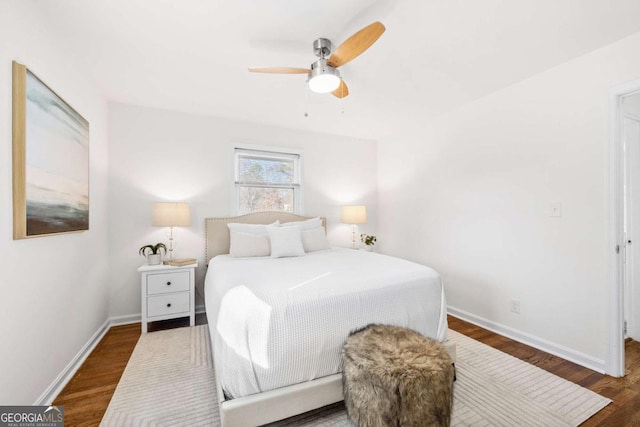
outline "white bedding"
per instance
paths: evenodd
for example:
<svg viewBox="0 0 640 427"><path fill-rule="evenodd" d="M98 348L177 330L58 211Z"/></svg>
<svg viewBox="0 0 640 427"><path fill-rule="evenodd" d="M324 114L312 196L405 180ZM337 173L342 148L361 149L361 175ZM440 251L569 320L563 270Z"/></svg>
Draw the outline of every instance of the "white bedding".
<svg viewBox="0 0 640 427"><path fill-rule="evenodd" d="M446 339L447 325L445 300L440 276L432 269L415 263L379 254L346 249L334 249L292 258L233 258L227 255L217 256L211 260L205 282L205 300L213 347L216 373L227 398L241 397L314 379L341 372L341 348L350 331L374 323L389 324L408 327L441 341Z"/></svg>

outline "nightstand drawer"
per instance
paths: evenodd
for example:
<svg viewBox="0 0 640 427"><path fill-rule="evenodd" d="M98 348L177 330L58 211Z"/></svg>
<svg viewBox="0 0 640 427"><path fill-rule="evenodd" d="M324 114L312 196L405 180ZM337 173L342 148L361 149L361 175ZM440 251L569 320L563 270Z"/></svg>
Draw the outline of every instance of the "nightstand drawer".
<svg viewBox="0 0 640 427"><path fill-rule="evenodd" d="M190 311L190 293L186 292L187 293L181 293L162 295L149 297L147 301L147 316L150 317L161 316Z"/></svg>
<svg viewBox="0 0 640 427"><path fill-rule="evenodd" d="M189 291L190 279L188 271L181 271L179 272L151 274L147 276L147 295L161 294L171 292Z"/></svg>

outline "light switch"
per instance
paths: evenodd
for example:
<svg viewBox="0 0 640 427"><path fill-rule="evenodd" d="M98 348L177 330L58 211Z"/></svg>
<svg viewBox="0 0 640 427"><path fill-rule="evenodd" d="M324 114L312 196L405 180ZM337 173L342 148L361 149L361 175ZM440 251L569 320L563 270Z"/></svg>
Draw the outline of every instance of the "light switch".
<svg viewBox="0 0 640 427"><path fill-rule="evenodd" d="M551 202L549 205L549 216L552 217L562 217L562 204L559 202Z"/></svg>

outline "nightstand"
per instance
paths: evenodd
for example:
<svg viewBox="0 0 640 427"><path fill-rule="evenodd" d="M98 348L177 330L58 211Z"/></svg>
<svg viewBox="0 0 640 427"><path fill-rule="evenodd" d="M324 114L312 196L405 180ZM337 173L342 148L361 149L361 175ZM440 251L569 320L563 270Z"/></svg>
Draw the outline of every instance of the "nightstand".
<svg viewBox="0 0 640 427"><path fill-rule="evenodd" d="M185 317L190 317L190 327L195 325L195 309L194 305L195 289L195 271L197 263L179 267L164 265L143 265L138 270L141 274L141 313L142 333L147 333L147 326L148 322Z"/></svg>

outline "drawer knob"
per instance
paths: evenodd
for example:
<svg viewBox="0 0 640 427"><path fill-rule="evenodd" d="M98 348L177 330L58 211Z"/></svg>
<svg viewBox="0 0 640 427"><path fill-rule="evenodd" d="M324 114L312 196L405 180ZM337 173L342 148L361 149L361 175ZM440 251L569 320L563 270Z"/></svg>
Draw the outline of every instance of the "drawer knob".
<svg viewBox="0 0 640 427"><path fill-rule="evenodd" d="M171 307L171 303L167 303L167 307Z"/></svg>
<svg viewBox="0 0 640 427"><path fill-rule="evenodd" d="M166 284L168 285L166 286L170 286L171 284L171 283L169 280Z"/></svg>

